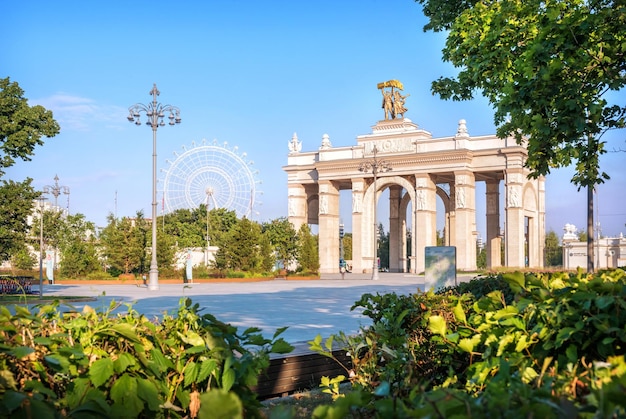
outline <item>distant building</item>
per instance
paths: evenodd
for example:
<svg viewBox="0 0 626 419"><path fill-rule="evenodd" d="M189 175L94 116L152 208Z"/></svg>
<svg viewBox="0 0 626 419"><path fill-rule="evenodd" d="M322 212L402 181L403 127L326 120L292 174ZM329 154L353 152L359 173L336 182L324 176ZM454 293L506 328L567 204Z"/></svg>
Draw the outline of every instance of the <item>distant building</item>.
<svg viewBox="0 0 626 419"><path fill-rule="evenodd" d="M626 239L621 232L618 238L602 238L594 240L594 253L595 257L594 266L598 269L602 269L622 267L626 266ZM577 229L573 224L566 224L564 228L565 232L562 239L563 247L563 266L565 270L574 270L580 267L585 268L587 265L587 242L580 242L576 233Z"/></svg>

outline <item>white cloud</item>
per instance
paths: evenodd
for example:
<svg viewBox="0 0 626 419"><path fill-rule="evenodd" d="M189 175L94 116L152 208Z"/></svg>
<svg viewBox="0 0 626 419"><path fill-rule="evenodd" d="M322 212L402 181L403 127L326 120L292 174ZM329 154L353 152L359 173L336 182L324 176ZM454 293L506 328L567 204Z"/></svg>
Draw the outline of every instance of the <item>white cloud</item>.
<svg viewBox="0 0 626 419"><path fill-rule="evenodd" d="M49 97L31 100L33 103L41 105L53 112L54 117L61 126L61 130L86 131L90 131L95 127L105 123L110 128L119 126L126 121L127 109L120 106L102 105L91 99L72 95L64 93L58 93Z"/></svg>

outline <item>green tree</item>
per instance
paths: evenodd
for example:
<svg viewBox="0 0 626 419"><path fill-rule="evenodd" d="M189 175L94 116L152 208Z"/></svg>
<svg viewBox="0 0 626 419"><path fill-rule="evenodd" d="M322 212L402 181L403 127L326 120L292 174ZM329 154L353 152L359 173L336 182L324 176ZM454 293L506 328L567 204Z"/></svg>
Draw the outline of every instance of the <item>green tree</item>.
<svg viewBox="0 0 626 419"><path fill-rule="evenodd" d="M165 216L164 223L162 216L159 222L165 225L165 233L176 238L179 248L202 247L206 247L206 216L205 211L201 211L203 206L196 209L179 209Z"/></svg>
<svg viewBox="0 0 626 419"><path fill-rule="evenodd" d="M300 267L303 271L317 273L320 267L319 260L318 242L317 237L312 234L307 224L302 224L297 234L298 244L299 250L297 256L297 260Z"/></svg>
<svg viewBox="0 0 626 419"><path fill-rule="evenodd" d="M235 211L222 208L217 208L209 211L209 233L211 245L221 246L225 238L234 226L240 222Z"/></svg>
<svg viewBox="0 0 626 419"><path fill-rule="evenodd" d="M226 235L222 238L222 242L215 256L215 266L220 269L230 269L239 271L254 272L259 272L264 261L260 251L261 233L261 226L245 217L236 223Z"/></svg>
<svg viewBox="0 0 626 419"><path fill-rule="evenodd" d="M352 254L353 248L352 250L353 238L352 233L345 233L345 234L342 240L343 241L344 255L344 259L347 260L352 260Z"/></svg>
<svg viewBox="0 0 626 419"><path fill-rule="evenodd" d="M52 137L59 133L59 127L51 112L40 106L29 106L23 91L16 82L11 82L9 78L1 78L0 83L0 179L5 175L5 169L13 165L16 159L29 161L37 145L43 145L42 137ZM33 207L33 200L39 196L31 186L32 179L28 178L21 182L2 180L0 187L0 240L0 262L7 261L14 253L25 251L27 235L29 230L28 219Z"/></svg>
<svg viewBox="0 0 626 419"><path fill-rule="evenodd" d="M274 268L276 263L276 259L271 243L269 239L265 234L261 234L259 242L259 249L261 260L260 270L265 273L272 272Z"/></svg>
<svg viewBox="0 0 626 419"><path fill-rule="evenodd" d="M41 195L39 192L35 192L31 185L32 179L28 179L20 183L9 180L2 180L0 184L0 227L0 263L9 260L11 256L19 252L26 250L26 244L28 235L30 228L27 222L28 216L32 213L34 206L34 200Z"/></svg>
<svg viewBox="0 0 626 419"><path fill-rule="evenodd" d="M287 269L292 261L296 260L298 249L298 240L296 231L290 221L285 217L281 217L262 224L262 233L268 237L276 254L277 260L281 262L282 266Z"/></svg>
<svg viewBox="0 0 626 419"><path fill-rule="evenodd" d="M18 269L24 270L28 270L33 269L38 260L36 257L31 254L27 248L24 248L14 253L10 259L12 267Z"/></svg>
<svg viewBox="0 0 626 419"><path fill-rule="evenodd" d="M136 224L134 220L125 216L121 219L117 219L111 214L108 215L108 224L103 230L100 237L101 243L107 266L114 272L121 272L127 274L134 271L144 272L141 267L143 262L145 270L146 250L146 232L135 228ZM138 218L143 219L143 214L138 211Z"/></svg>
<svg viewBox="0 0 626 419"><path fill-rule="evenodd" d="M43 145L42 137L52 137L59 133L60 129L58 123L54 120L52 112L39 105L29 107L28 100L23 96L24 92L16 82L11 82L9 78L2 78L0 82L0 176L4 175L4 169L13 165L18 158L27 162L34 153L34 148L39 145Z"/></svg>
<svg viewBox="0 0 626 419"><path fill-rule="evenodd" d="M559 242L559 238L557 234L552 229L546 233L544 250L545 254L545 258L544 262L546 266L562 266L562 247Z"/></svg>
<svg viewBox="0 0 626 419"><path fill-rule="evenodd" d="M439 246L445 246L445 238L443 232L440 230L436 230L436 245Z"/></svg>
<svg viewBox="0 0 626 419"><path fill-rule="evenodd" d="M380 268L384 268L389 269L389 250L390 238L389 233L385 233L383 224L379 222L378 251L378 257L380 261Z"/></svg>
<svg viewBox="0 0 626 419"><path fill-rule="evenodd" d="M175 259L176 254L178 250L176 237L175 237L162 231L157 235L157 262L160 269L172 269ZM151 243L151 236L149 241Z"/></svg>
<svg viewBox="0 0 626 419"><path fill-rule="evenodd" d="M59 236L60 266L60 274L65 277L75 278L81 276L86 276L87 274L101 270L97 252L97 242L95 234L95 224L86 220L84 214L79 214L69 215L62 219L61 230Z"/></svg>
<svg viewBox="0 0 626 419"><path fill-rule="evenodd" d="M593 272L593 187L610 177L599 168L599 156L607 151L602 137L606 130L625 127L625 103L611 104L608 92L622 90L626 83L626 4L621 0L524 0L479 2L474 0L415 0L423 6L425 15L430 19L424 30L449 31L442 58L461 70L456 78L443 77L433 83L433 91L445 99L466 100L481 92L494 107L498 136L503 138L511 136L528 147L528 157L525 163L534 178L548 174L552 168L574 165L575 171L572 181L579 189L586 186L588 201L588 271Z"/></svg>

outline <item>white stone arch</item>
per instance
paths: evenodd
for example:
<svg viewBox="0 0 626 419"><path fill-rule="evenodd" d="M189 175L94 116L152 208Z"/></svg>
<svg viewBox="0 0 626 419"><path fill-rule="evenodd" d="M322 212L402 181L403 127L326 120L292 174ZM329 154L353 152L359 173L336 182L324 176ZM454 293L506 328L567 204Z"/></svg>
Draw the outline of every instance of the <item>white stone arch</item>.
<svg viewBox="0 0 626 419"><path fill-rule="evenodd" d="M374 191L374 182L367 186L364 194L363 203L364 212L363 235L363 239L362 256L373 263L374 255L374 225L373 212L365 210L367 208L373 208L374 202L374 196L380 191L391 185L398 185L404 188L409 196L410 201L415 203L415 188L413 184L406 179L400 176L385 176L376 180L376 191ZM415 219L412 219L412 225L415 225Z"/></svg>
<svg viewBox="0 0 626 419"><path fill-rule="evenodd" d="M523 188L522 201L522 206L526 212L533 212L537 211L537 199L538 195L536 190L532 182L526 182Z"/></svg>
<svg viewBox="0 0 626 419"><path fill-rule="evenodd" d="M399 211L400 217L400 240L401 244L400 248L399 263L401 267L401 272L409 272L410 267L409 264L409 260L407 257L407 241L406 239L408 227L407 224L407 217L406 217L408 206L412 201L411 196L406 190L401 199ZM411 251L411 257L414 261L415 255ZM415 213L415 208L412 208L412 213ZM415 264L413 262L411 265ZM413 225L410 226L413 228Z"/></svg>
<svg viewBox="0 0 626 419"><path fill-rule="evenodd" d="M450 194L444 189L440 186L436 184L436 194L442 201L444 208L444 231L444 245L450 246L451 242L450 238L452 233L451 229L453 225L452 218L452 212L453 208Z"/></svg>
<svg viewBox="0 0 626 419"><path fill-rule="evenodd" d="M538 196L536 188L532 181L528 181L523 185L522 202L522 207L524 210L524 228L528 230L524 232L525 245L528 258L528 266L539 266L543 261L543 247L539 241L544 236L540 234L539 229L542 228L537 210L538 206Z"/></svg>

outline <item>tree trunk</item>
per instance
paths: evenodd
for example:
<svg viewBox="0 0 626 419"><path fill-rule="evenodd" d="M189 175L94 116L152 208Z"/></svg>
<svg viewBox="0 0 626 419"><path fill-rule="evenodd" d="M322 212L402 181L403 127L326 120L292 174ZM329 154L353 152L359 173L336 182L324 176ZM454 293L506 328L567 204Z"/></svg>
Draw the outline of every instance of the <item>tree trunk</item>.
<svg viewBox="0 0 626 419"><path fill-rule="evenodd" d="M588 203L587 214L587 273L595 273L594 262L595 258L594 251L594 214L593 216L594 202L593 196L594 186L587 186L587 199Z"/></svg>

